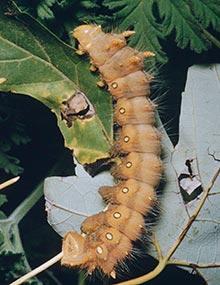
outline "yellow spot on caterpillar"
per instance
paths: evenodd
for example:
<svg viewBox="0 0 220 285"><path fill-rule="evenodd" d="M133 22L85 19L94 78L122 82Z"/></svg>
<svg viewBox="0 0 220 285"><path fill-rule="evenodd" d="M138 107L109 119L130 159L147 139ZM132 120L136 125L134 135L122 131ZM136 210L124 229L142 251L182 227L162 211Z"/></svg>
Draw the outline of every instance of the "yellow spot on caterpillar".
<svg viewBox="0 0 220 285"><path fill-rule="evenodd" d="M113 215L114 218L119 219L121 216L122 215L118 212L115 212Z"/></svg>
<svg viewBox="0 0 220 285"><path fill-rule="evenodd" d="M114 81L111 85L113 89L116 89L118 86L119 85L115 82Z"/></svg>
<svg viewBox="0 0 220 285"><path fill-rule="evenodd" d="M110 276L114 279L116 279L116 272L114 271L113 270L110 274Z"/></svg>
<svg viewBox="0 0 220 285"><path fill-rule="evenodd" d="M129 136L125 136L124 138L124 142L128 142L130 140Z"/></svg>
<svg viewBox="0 0 220 285"><path fill-rule="evenodd" d="M129 168L133 165L132 164L131 162L127 162L126 165L127 168Z"/></svg>
<svg viewBox="0 0 220 285"><path fill-rule="evenodd" d="M150 197L147 198L151 201L154 200Z"/></svg>
<svg viewBox="0 0 220 285"><path fill-rule="evenodd" d="M125 109L124 108L120 108L119 111L122 115L123 114L125 113Z"/></svg>
<svg viewBox="0 0 220 285"><path fill-rule="evenodd" d="M102 254L103 252L102 246L101 248L99 245L96 249L96 251L98 254Z"/></svg>
<svg viewBox="0 0 220 285"><path fill-rule="evenodd" d="M126 187L122 189L122 192L126 194L127 193L129 192L129 188Z"/></svg>
<svg viewBox="0 0 220 285"><path fill-rule="evenodd" d="M5 78L0 78L0 84L2 84L8 79Z"/></svg>
<svg viewBox="0 0 220 285"><path fill-rule="evenodd" d="M110 233L108 233L107 232L106 237L108 240L112 240L113 239L113 235Z"/></svg>

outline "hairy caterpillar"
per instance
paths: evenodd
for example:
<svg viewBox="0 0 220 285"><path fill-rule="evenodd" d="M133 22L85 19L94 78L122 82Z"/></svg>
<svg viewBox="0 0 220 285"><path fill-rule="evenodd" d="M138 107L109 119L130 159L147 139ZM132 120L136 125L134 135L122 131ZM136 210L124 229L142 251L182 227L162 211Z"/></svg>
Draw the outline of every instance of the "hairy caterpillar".
<svg viewBox="0 0 220 285"><path fill-rule="evenodd" d="M62 264L69 266L79 266L87 269L90 274L96 269L100 269L106 274L115 278L117 265L128 256L132 249L132 243L140 237L145 227L144 217L150 210L156 199L155 188L159 182L163 167L159 156L161 147L160 134L155 127L155 106L148 98L150 94L150 82L153 77L144 72L144 58L154 55L150 52L141 52L127 46L126 37L133 33L129 31L119 34L104 33L99 26L91 25L83 25L76 28L73 33L74 37L79 41L79 54L87 53L91 58L92 65L91 70L98 69L104 82L108 85L108 90L116 101L114 112L114 120L120 127L113 151L119 158L120 162L113 167L112 174L118 181L117 185L109 187L104 186L99 189L99 193L107 204L107 208L100 213L87 218L81 225L82 235L72 231L67 233L63 241L63 253Z"/></svg>

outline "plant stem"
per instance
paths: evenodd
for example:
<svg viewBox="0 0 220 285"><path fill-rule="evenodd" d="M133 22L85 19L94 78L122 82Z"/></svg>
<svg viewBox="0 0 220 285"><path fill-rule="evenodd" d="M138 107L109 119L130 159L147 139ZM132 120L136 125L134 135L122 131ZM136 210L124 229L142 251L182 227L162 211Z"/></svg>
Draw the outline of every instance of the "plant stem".
<svg viewBox="0 0 220 285"><path fill-rule="evenodd" d="M195 210L193 214L189 219L189 220L185 226L184 227L181 233L178 238L175 242L171 248L168 252L166 256L166 258L167 262L174 253L186 235L190 228L193 222L194 222L203 206L209 194L209 193L213 186L216 180L220 173L220 168L219 168L214 175L210 183L206 189L205 190L202 198L199 204Z"/></svg>
<svg viewBox="0 0 220 285"><path fill-rule="evenodd" d="M213 44L217 47L220 48L220 41L217 39L210 33L205 29L200 26L201 29L205 37Z"/></svg>
<svg viewBox="0 0 220 285"><path fill-rule="evenodd" d="M171 259L168 263L170 265L176 265L185 267L198 268L216 268L220 267L220 264L218 263L212 263L208 264L202 263L193 263L182 260Z"/></svg>
<svg viewBox="0 0 220 285"><path fill-rule="evenodd" d="M209 185L204 192L204 194L199 204L194 213L190 218L186 225L184 227L180 235L171 248L166 256L163 257L161 251L160 247L155 236L154 242L160 258L159 262L155 269L148 273L140 277L126 281L115 284L118 285L136 285L141 284L154 278L169 264L173 264L195 268L207 268L220 267L220 264L198 264L188 263L183 261L179 261L169 260L179 246L193 223L197 217L205 202L216 180L220 173L220 167L216 172L211 181ZM40 266L31 271L9 285L17 285L21 284L30 278L35 276L49 267L60 260L63 256L63 251L51 259Z"/></svg>
<svg viewBox="0 0 220 285"><path fill-rule="evenodd" d="M13 211L9 217L9 219L14 221L15 223L19 223L27 213L36 203L41 197L43 194L43 182L41 182L37 187L22 203Z"/></svg>
<svg viewBox="0 0 220 285"><path fill-rule="evenodd" d="M79 274L78 285L86 285L85 280L85 276L83 272L80 272Z"/></svg>
<svg viewBox="0 0 220 285"><path fill-rule="evenodd" d="M154 278L169 264L170 264L169 260L183 240L186 235L192 224L195 220L203 206L216 180L220 173L220 168L219 168L214 175L210 183L207 187L201 200L193 215L192 215L187 223L184 227L181 233L178 238L174 243L170 250L168 251L167 255L163 257L161 255L161 250L156 240L156 236L154 239L155 246L159 256L163 258L160 259L156 268L152 271L140 277L126 281L115 284L118 285L132 285L141 284ZM189 263L185 263L183 264L187 264ZM213 267L213 263L211 266Z"/></svg>
<svg viewBox="0 0 220 285"><path fill-rule="evenodd" d="M62 258L63 254L63 252L61 252L55 256L51 259L41 265L28 273L22 276L22 277L11 283L8 285L18 285L23 283L29 279L35 276L46 269L51 266L57 262Z"/></svg>

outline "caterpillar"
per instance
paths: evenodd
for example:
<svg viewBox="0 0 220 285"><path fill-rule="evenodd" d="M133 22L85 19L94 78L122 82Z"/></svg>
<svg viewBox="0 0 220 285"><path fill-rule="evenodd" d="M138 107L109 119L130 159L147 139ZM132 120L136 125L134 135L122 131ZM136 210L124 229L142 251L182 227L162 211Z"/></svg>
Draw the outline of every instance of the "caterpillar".
<svg viewBox="0 0 220 285"><path fill-rule="evenodd" d="M149 213L156 200L156 194L155 190L160 180L163 169L163 165L160 158L161 144L161 136L155 125L155 106L149 98L150 94L150 83L153 77L144 71L144 58L155 55L150 52L141 52L128 46L126 38L133 34L131 30L120 34L108 33L103 32L100 26L92 25L81 25L72 32L79 44L78 49L79 54L88 54L91 59L91 71L99 70L102 81L100 85L107 84L110 93L115 101L114 114L114 121L120 127L114 144L113 152L120 160L112 167L112 174L118 183L113 186L104 186L99 189L99 193L107 204L106 208L101 212L85 219L81 226L81 234L71 231L64 236L62 248L63 252L62 264L66 266L86 268L89 274L98 268L106 275L116 278L117 266L131 253L134 241L140 238L145 229L145 215Z"/></svg>

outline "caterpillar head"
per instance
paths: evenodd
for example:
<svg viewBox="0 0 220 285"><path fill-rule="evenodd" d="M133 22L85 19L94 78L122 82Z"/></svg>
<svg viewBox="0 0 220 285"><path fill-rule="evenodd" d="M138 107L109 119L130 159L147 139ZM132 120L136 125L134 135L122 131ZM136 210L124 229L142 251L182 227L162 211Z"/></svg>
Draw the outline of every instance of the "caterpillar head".
<svg viewBox="0 0 220 285"><path fill-rule="evenodd" d="M89 256L86 254L85 247L85 238L76 232L72 231L69 231L65 236L63 242L62 250L63 252L63 257L61 261L61 265L72 266L70 267L81 265L85 263L89 260Z"/></svg>
<svg viewBox="0 0 220 285"><path fill-rule="evenodd" d="M101 32L101 27L96 25L82 25L74 29L73 33L73 37L74 37L79 41L81 46L85 49L86 49L86 46L90 44L92 38L93 38L98 34Z"/></svg>

